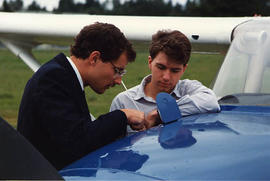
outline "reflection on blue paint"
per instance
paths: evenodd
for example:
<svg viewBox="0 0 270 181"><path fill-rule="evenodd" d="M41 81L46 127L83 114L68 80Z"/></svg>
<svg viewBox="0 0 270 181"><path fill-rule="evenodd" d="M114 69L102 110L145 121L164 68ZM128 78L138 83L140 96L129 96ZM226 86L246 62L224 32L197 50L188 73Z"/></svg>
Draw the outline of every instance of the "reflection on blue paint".
<svg viewBox="0 0 270 181"><path fill-rule="evenodd" d="M168 124L161 128L158 140L161 146L166 149L182 148L190 146L196 143L196 139L192 136L192 132L191 130L184 127L183 126L181 122L177 122L174 124Z"/></svg>

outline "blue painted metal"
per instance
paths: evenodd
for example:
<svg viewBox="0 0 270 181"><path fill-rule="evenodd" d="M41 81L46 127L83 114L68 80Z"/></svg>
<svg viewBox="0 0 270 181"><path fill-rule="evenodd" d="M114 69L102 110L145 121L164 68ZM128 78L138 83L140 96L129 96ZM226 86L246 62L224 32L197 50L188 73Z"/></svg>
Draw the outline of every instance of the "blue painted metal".
<svg viewBox="0 0 270 181"><path fill-rule="evenodd" d="M179 121L173 122L169 124L158 126L143 132L138 133L119 140L96 151L91 153L85 157L60 171L61 175L68 180L78 179L99 180L183 180L191 179L196 180L215 180L219 179L232 180L270 180L270 107L264 106L222 106L221 113L201 114L184 117Z"/></svg>
<svg viewBox="0 0 270 181"><path fill-rule="evenodd" d="M167 124L171 122L175 121L181 118L182 117L181 114L180 109L179 109L177 104L175 98L174 98L169 94L164 92L160 92L156 97L157 106L159 114L163 124Z"/></svg>

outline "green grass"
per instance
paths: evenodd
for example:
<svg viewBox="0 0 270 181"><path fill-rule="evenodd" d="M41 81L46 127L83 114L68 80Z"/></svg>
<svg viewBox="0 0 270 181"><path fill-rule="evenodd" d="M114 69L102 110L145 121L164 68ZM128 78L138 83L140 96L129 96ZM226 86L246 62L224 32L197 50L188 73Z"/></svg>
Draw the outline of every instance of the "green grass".
<svg viewBox="0 0 270 181"><path fill-rule="evenodd" d="M21 60L7 50L5 49L0 49L0 116L9 122L12 126L16 127L19 106L25 85L33 73ZM209 87L215 76L224 58L224 55L210 55L192 54L188 68L182 78L196 79L200 81L205 85ZM136 61L128 65L127 68L128 73L122 78L128 88L130 88L140 83L142 78L150 72L147 65L148 49L148 42L134 42L134 46L137 52L137 56ZM112 99L120 92L125 89L121 86L116 86L108 90L104 94L100 95L93 92L90 88L86 88L86 97L89 107L91 113L96 117L104 113L108 112ZM68 50L64 51L54 50L34 50L33 54L35 55L38 60L42 63L46 62L60 52L64 52L67 56L69 54Z"/></svg>

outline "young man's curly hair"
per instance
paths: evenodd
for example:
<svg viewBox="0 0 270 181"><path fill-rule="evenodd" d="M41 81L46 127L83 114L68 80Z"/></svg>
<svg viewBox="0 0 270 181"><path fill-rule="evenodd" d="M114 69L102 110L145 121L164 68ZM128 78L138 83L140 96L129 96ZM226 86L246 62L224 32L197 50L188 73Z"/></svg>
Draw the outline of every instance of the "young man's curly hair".
<svg viewBox="0 0 270 181"><path fill-rule="evenodd" d="M85 26L75 38L74 43L71 47L70 53L75 57L85 59L89 56L91 52L95 51L99 51L101 54L101 58L103 62L111 62L118 59L123 52L126 52L127 57L129 62L135 61L136 56L136 52L133 50L132 45L126 38L122 32L115 26L111 24L103 23L96 22L96 23L86 26Z"/></svg>
<svg viewBox="0 0 270 181"><path fill-rule="evenodd" d="M164 31L159 31L155 34L152 37L152 41L150 45L149 52L153 60L156 57L159 52L163 52L172 60L174 60L179 63L185 65L188 63L190 57L191 51L191 44L187 37L182 33L180 31L174 30L176 31L162 30Z"/></svg>

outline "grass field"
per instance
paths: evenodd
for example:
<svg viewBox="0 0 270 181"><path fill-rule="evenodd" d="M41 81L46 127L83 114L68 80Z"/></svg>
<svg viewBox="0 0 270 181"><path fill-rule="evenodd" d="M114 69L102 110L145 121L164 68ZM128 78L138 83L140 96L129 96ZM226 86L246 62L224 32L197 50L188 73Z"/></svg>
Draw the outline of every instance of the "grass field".
<svg viewBox="0 0 270 181"><path fill-rule="evenodd" d="M0 49L0 116L6 120L12 125L16 127L19 106L22 94L26 83L33 73L21 60L7 50L5 49ZM200 81L205 85L209 87L215 76L224 58L223 54L214 55L206 54L192 54L188 68L185 73L183 78L196 79ZM136 61L128 65L127 68L128 73L122 78L127 87L130 88L140 83L142 78L150 72L147 65L148 49L148 42L135 42L134 46L137 52L137 56ZM106 91L104 95L99 95L93 92L90 88L86 88L86 97L90 111L95 117L99 116L100 114L108 112L112 99L120 92L124 90L122 86L117 86ZM67 56L69 54L68 50L63 51L57 50L34 50L33 53L40 62L42 63L46 62L60 52L64 52Z"/></svg>

